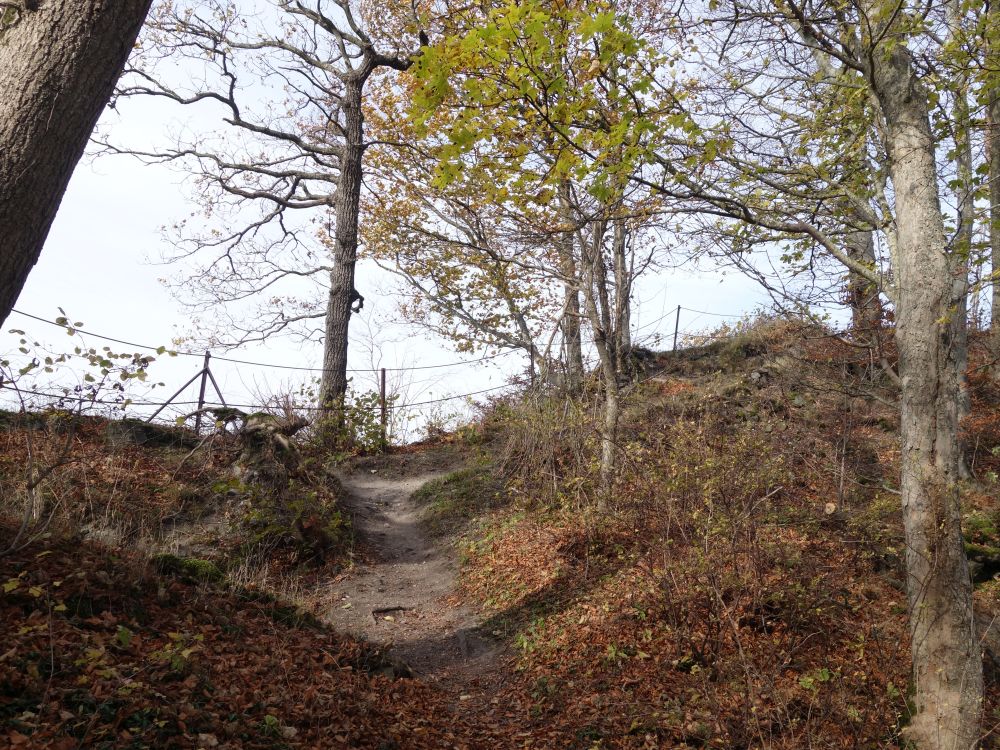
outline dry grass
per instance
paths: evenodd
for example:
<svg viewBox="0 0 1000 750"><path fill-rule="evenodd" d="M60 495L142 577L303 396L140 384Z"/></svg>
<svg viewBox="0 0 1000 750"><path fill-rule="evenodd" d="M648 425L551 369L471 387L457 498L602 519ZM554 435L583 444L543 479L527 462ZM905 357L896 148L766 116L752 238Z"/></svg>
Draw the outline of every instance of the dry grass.
<svg viewBox="0 0 1000 750"><path fill-rule="evenodd" d="M573 735L582 747L752 747L789 748L895 747L907 716L908 653L898 486L899 445L891 380L872 371L870 357L810 325L769 320L744 326L733 339L659 358L660 376L628 393L613 515L598 518L585 506L565 502L593 481L595 450L588 410L537 401L490 415L498 465L510 471L523 496L517 507L498 511L466 546L464 586L493 613L489 625L520 647L519 680L503 697L518 704L561 746ZM989 388L975 382L974 410L968 425L971 458L983 483L968 491L968 507L996 506L991 447L1000 444L1000 412ZM981 607L995 606L996 587L989 584L976 594ZM998 707L997 684L989 683L989 715Z"/></svg>

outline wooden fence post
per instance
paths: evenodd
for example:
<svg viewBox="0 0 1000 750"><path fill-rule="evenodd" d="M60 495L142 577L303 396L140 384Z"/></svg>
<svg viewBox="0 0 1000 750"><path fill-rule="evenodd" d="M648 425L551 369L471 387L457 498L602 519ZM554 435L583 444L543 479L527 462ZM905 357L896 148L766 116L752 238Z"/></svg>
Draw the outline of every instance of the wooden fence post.
<svg viewBox="0 0 1000 750"><path fill-rule="evenodd" d="M681 308L679 304L676 311L675 328L673 339L673 350L676 351L677 347L679 327L679 323Z"/></svg>
<svg viewBox="0 0 1000 750"><path fill-rule="evenodd" d="M381 445L383 452L387 447L387 407L386 368L380 368L380 389L379 393L380 399L380 414L381 436Z"/></svg>

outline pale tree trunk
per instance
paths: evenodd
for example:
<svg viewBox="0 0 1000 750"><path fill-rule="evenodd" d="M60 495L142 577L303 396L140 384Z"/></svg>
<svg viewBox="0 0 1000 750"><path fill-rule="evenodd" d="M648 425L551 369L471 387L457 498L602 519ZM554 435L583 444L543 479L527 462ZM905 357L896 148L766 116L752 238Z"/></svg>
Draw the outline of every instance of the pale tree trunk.
<svg viewBox="0 0 1000 750"><path fill-rule="evenodd" d="M896 199L897 261L897 333L901 379L902 497L915 704L917 711L906 731L920 749L969 750L977 745L983 701L982 657L975 634L970 576L963 543L958 492L960 383L963 360L965 318L958 313L966 296L967 276L946 250L927 95L916 77L911 55L903 44L871 54L868 74L885 117L891 176ZM895 3L887 10L877 2L866 6L868 18L894 18Z"/></svg>
<svg viewBox="0 0 1000 750"><path fill-rule="evenodd" d="M358 231L364 148L363 133L362 90L364 78L346 82L342 105L345 135L341 158L334 208L335 224L332 257L333 262L325 321L323 373L320 390L321 404L328 412L328 416L340 421L347 388L348 332L352 313L360 310L363 300L355 288L355 272L358 243Z"/></svg>
<svg viewBox="0 0 1000 750"><path fill-rule="evenodd" d="M564 180L560 184L560 204L567 226L558 244L560 272L563 277L564 305L561 328L566 370L566 387L568 392L572 394L578 393L582 388L584 369L582 347L580 285L574 246L574 232L571 228L574 223L572 214L569 182Z"/></svg>
<svg viewBox="0 0 1000 750"><path fill-rule="evenodd" d="M598 355L605 388L604 421L601 433L600 485L597 506L598 511L605 513L608 509L616 469L619 411L619 395L618 375L613 348L609 336L609 318L606 305L608 294L606 275L603 271L604 259L602 251L605 227L602 221L594 224L589 251L585 250L584 265L583 294L587 315L594 333L594 342ZM603 312L600 300L604 300Z"/></svg>
<svg viewBox="0 0 1000 750"><path fill-rule="evenodd" d="M591 251L592 255L589 261L589 270L593 275L593 284L592 289L599 319L599 324L603 332L605 342L609 350L611 361L618 373L618 354L611 305L611 298L604 255L603 245L607 227L604 221L594 223L594 234Z"/></svg>
<svg viewBox="0 0 1000 750"><path fill-rule="evenodd" d="M40 253L68 183L74 169L124 67L149 8L150 0L76 0L73 4L51 0L23 0L23 9L14 8L12 3L0 3L0 238L0 320L6 319Z"/></svg>
<svg viewBox="0 0 1000 750"><path fill-rule="evenodd" d="M994 379L1000 380L1000 44L996 40L996 31L1000 26L1000 2L993 0L989 5L989 20L985 27L993 33L992 43L987 42L987 70L991 71L991 84L988 90L988 101L986 115L986 141L988 162L990 239L992 275L991 341L994 360L992 371Z"/></svg>
<svg viewBox="0 0 1000 750"><path fill-rule="evenodd" d="M631 348L631 332L630 328L631 308L632 272L628 262L628 233L623 221L618 220L614 225L613 252L615 283L614 316L615 345L617 356L617 366L620 372L624 371L626 359Z"/></svg>

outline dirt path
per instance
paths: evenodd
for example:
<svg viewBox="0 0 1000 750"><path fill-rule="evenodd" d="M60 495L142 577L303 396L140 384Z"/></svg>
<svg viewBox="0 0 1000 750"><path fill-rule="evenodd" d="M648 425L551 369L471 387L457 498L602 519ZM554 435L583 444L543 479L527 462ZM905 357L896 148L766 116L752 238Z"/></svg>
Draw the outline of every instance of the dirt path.
<svg viewBox="0 0 1000 750"><path fill-rule="evenodd" d="M335 627L374 642L391 646L390 654L408 666L416 676L456 691L468 699L481 698L489 680L485 679L499 655L499 646L477 633L478 620L475 611L454 602L457 568L452 548L431 543L420 526L421 509L411 497L422 485L446 472L420 467L408 471L397 463L373 468L363 464L340 478L349 496L348 504L358 538L372 553L370 563L363 563L332 582L329 590L330 602L325 618Z"/></svg>

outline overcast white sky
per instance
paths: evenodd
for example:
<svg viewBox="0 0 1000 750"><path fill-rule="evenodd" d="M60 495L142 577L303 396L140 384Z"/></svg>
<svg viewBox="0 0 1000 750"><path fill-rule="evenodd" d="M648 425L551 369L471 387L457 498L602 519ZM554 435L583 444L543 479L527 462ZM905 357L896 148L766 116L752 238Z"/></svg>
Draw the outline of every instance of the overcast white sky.
<svg viewBox="0 0 1000 750"><path fill-rule="evenodd" d="M153 346L166 345L187 328L189 314L158 279L180 272L175 268L154 263L168 248L161 227L188 215L192 210L179 174L164 167L143 165L127 156L83 160L75 173L42 254L15 308L53 321L62 307L71 319L85 323L84 330ZM736 317L766 302L766 296L754 283L738 275L709 272L669 272L645 278L636 290L634 325L637 341L653 348L669 348L675 318L667 313L678 305ZM351 368L424 366L473 359L476 355L458 354L444 341L417 329L404 328L395 323L394 279L364 263L358 269L357 286L366 299L364 312L352 322ZM423 370L393 374L389 379L404 389L402 401L415 402L490 388L505 383L510 375L524 370L524 359L513 353L490 362L437 370ZM178 111L145 102L132 102L118 112L107 112L100 125L122 141L135 143L159 141L179 127L212 127L211 116L202 115L200 121L178 121ZM281 392L300 382L308 373L218 362L212 368L229 403L256 403L261 396ZM296 367L319 367L322 358L319 346L277 338L266 345L250 346L224 356ZM17 337L6 333L11 328L21 329L60 352L73 346L59 330L13 313L3 328L0 352L17 352ZM202 366L194 357L162 358L151 368L151 379L165 384L155 395L160 401L171 394ZM681 330L699 330L719 323L719 318L684 312L681 318ZM358 373L354 382L363 391L375 386L374 375ZM373 333L380 343L380 358L373 361L366 339ZM461 400L423 409L462 410ZM184 395L187 401L197 397L195 385ZM61 382L73 382L74 375L64 371ZM90 337L87 344L100 347L106 343ZM110 344L115 351L133 348ZM657 346L656 334L665 337Z"/></svg>

